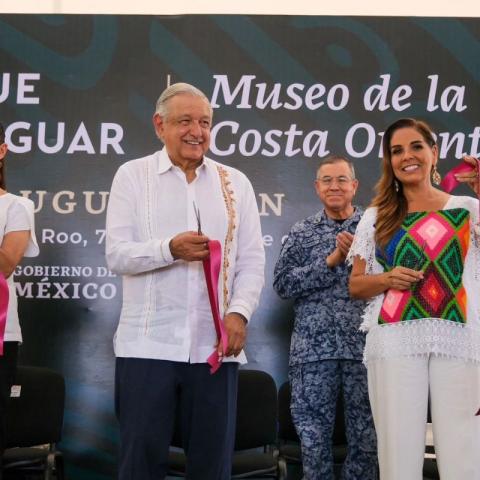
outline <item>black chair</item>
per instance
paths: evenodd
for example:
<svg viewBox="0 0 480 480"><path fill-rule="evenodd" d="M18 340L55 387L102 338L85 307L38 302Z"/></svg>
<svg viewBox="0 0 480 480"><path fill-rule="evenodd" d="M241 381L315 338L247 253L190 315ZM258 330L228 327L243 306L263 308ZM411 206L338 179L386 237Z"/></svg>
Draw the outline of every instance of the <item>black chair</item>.
<svg viewBox="0 0 480 480"><path fill-rule="evenodd" d="M280 470L278 460L278 452L276 446L278 416L277 409L277 392L275 383L272 377L266 372L251 370L240 370L239 377L235 445L232 466L232 479L255 477L275 478L282 480L286 478L284 472ZM181 438L176 427L172 444L176 449L170 452L169 462L170 464L169 475L185 477L185 454L177 448L181 446ZM180 425L177 419L176 425Z"/></svg>
<svg viewBox="0 0 480 480"><path fill-rule="evenodd" d="M280 388L278 394L279 431L278 433L280 461L282 465L282 469L287 470L287 464L301 464L301 452L300 441L296 431L291 417L290 406L291 395L289 382L285 382Z"/></svg>
<svg viewBox="0 0 480 480"><path fill-rule="evenodd" d="M55 445L61 438L63 422L65 393L65 383L62 375L46 368L23 366L18 366L15 384L18 396L11 396L7 412L6 448L2 460L5 477L11 474L19 472L23 474L37 473L41 472L46 480L52 479L54 473L57 480L64 480L64 467L62 454L57 450Z"/></svg>
<svg viewBox="0 0 480 480"><path fill-rule="evenodd" d="M289 382L287 381L280 387L278 395L279 409L279 450L281 467L282 471L287 469L287 464L301 464L301 452L300 441L292 421L290 409L291 391ZM336 417L332 439L333 445L334 467L337 476L340 472L343 464L347 455L347 442L345 432L345 427L343 401L341 393L338 398L336 409Z"/></svg>
<svg viewBox="0 0 480 480"><path fill-rule="evenodd" d="M440 478L436 459L434 458L425 458L424 462L423 471L423 477L424 479L433 480L439 480Z"/></svg>
<svg viewBox="0 0 480 480"><path fill-rule="evenodd" d="M433 445L427 445L425 453L429 455L428 457L426 456L424 460L423 473L424 479L433 480L439 480L440 478L437 463L435 456L435 449ZM427 414L427 423L432 423L431 414L431 408L430 401L429 399Z"/></svg>

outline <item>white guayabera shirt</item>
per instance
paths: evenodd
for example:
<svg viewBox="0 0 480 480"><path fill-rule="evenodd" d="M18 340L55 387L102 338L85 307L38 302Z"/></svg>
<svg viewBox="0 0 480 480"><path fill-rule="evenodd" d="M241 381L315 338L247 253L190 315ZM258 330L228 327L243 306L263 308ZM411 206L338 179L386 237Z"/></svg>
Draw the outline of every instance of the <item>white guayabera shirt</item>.
<svg viewBox="0 0 480 480"><path fill-rule="evenodd" d="M120 167L113 181L107 213L106 257L109 268L114 272L123 275L123 301L120 319L114 342L116 356L158 359L196 363L205 362L217 342L203 270L202 263L174 260L169 249L169 242L178 233L197 230L194 202L200 212L203 234L221 242L223 255L218 290L221 315L237 311L249 320L258 303L264 280L264 252L258 211L252 186L244 174L233 168L225 166L205 157L203 163L197 168L195 180L188 184L184 172L172 164L165 148L149 156L128 162ZM244 352L230 360L246 363Z"/></svg>

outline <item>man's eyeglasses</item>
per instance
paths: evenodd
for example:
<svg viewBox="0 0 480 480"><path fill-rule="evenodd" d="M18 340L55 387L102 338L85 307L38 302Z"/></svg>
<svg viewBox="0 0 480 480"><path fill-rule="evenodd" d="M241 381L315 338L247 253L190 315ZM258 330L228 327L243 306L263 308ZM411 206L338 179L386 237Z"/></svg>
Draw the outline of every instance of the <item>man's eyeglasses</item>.
<svg viewBox="0 0 480 480"><path fill-rule="evenodd" d="M322 177L317 179L323 187L324 186L331 186L334 182L340 187L344 187L348 185L352 180L352 179L346 176L333 177L327 176Z"/></svg>

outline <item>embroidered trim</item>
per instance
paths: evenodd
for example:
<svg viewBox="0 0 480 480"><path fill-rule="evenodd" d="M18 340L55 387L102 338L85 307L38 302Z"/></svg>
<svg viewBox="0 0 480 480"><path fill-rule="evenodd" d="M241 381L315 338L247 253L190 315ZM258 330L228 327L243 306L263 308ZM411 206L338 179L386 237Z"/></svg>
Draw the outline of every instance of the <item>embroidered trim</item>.
<svg viewBox="0 0 480 480"><path fill-rule="evenodd" d="M231 187L231 182L229 178L229 173L226 169L219 165L216 165L220 180L222 192L227 212L228 220L228 228L224 244L222 273L223 281L223 300L224 312L226 312L228 305L229 292L228 289L228 279L229 257L231 247L234 237L234 231L236 227L235 221L236 217L236 212L233 204L235 203L234 192Z"/></svg>
<svg viewBox="0 0 480 480"><path fill-rule="evenodd" d="M375 254L375 242L374 238L376 215L376 208L369 208L364 213L357 227L353 241L346 260L349 265L352 265L354 257L357 256L366 261L366 274L372 274L383 273L383 267L377 262Z"/></svg>
<svg viewBox="0 0 480 480"><path fill-rule="evenodd" d="M364 353L364 363L366 364L370 361L380 359L400 357L409 357L427 354L433 354L439 356L453 358L459 358L474 362L480 363L480 330L464 324L442 319L423 319L384 325L377 325L369 330L366 340L366 345Z"/></svg>

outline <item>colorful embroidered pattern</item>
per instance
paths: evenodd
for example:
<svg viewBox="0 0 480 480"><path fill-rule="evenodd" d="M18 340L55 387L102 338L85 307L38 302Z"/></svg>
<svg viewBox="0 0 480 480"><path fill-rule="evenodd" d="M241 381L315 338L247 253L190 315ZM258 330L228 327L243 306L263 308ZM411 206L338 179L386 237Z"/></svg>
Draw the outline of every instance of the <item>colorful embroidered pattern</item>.
<svg viewBox="0 0 480 480"><path fill-rule="evenodd" d="M235 200L234 192L231 185L228 171L220 165L217 165L217 169L220 179L222 191L228 217L228 228L225 241L223 256L223 301L224 311L227 312L229 298L228 283L229 256L234 236L234 231L236 227L235 221L236 219L236 211L234 206Z"/></svg>
<svg viewBox="0 0 480 480"><path fill-rule="evenodd" d="M382 324L426 318L438 318L466 324L466 296L462 281L464 262L468 249L470 233L470 215L469 210L462 208L432 212L416 212L407 215L400 229L393 237L383 252L377 249L376 254L377 261L389 272L397 265L423 271L424 278L409 290L397 290L391 289L386 292L378 322Z"/></svg>

